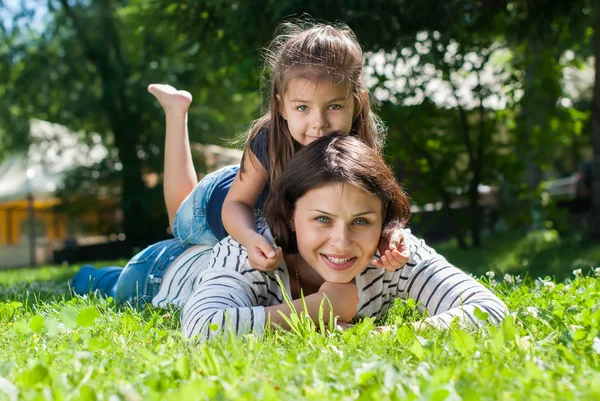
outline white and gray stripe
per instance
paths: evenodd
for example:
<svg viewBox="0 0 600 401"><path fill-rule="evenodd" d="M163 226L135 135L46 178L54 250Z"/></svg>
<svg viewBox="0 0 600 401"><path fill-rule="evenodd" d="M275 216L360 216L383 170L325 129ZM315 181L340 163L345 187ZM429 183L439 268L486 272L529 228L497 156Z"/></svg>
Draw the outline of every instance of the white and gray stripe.
<svg viewBox="0 0 600 401"><path fill-rule="evenodd" d="M360 293L356 317L382 317L396 298L414 298L419 310L427 314L426 322L437 327L447 327L456 317L462 324L479 325L483 323L474 315L475 307L488 313L491 322L499 324L507 314L507 309L502 301L475 279L453 266L433 249L407 231L404 237L412 252L411 260L400 270L393 272L369 266L355 279ZM226 238L216 245L210 260L205 256L199 258L195 263L205 263L209 268L201 271L197 284L182 313L182 329L187 336L209 338L224 330L240 335L252 331L258 334L262 333L266 323L264 307L283 303L283 296L277 278L282 281L287 295L291 297L288 270L284 263L277 271L265 273L254 270L249 266L247 252L244 247L231 238ZM272 241L271 232L259 222L259 231Z"/></svg>

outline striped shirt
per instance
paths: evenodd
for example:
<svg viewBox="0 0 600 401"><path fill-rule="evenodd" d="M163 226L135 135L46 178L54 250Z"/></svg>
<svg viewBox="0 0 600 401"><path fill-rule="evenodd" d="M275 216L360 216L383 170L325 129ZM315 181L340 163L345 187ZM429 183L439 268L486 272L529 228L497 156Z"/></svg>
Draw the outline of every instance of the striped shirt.
<svg viewBox="0 0 600 401"><path fill-rule="evenodd" d="M433 249L406 230L405 240L411 251L411 258L404 268L391 272L368 265L356 278L359 296L356 318L371 317L382 318L396 298L404 299L413 298L417 303L417 308L428 315L425 322L437 327L447 327L456 317L463 324L480 326L482 322L474 315L476 307L488 314L490 321L496 324L500 323L508 313L505 304L489 290L471 276L455 267ZM260 335L264 330L267 319L264 307L282 304L284 300L280 280L287 295L291 299L289 273L285 262L275 271L265 273L253 269L249 266L247 249L228 236L215 246L207 268L202 270L181 315L182 329L187 337L209 338L224 331L240 335L251 331ZM259 220L258 230L272 242L272 236L268 228Z"/></svg>
<svg viewBox="0 0 600 401"><path fill-rule="evenodd" d="M179 307L183 307L186 303L193 292L197 281L200 276L201 271L207 267L212 255L212 246L196 245L188 248L171 263L160 280L161 283L158 291L154 296L152 300L152 305L163 308L172 305Z"/></svg>

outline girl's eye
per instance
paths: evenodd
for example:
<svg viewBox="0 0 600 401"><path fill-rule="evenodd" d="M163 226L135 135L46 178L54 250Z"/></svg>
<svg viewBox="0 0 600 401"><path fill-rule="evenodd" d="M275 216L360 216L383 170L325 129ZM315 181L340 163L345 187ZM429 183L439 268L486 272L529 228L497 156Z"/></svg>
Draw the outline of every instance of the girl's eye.
<svg viewBox="0 0 600 401"><path fill-rule="evenodd" d="M362 226L367 225L370 223L368 220L364 219L358 219L353 223L356 225Z"/></svg>
<svg viewBox="0 0 600 401"><path fill-rule="evenodd" d="M334 105L330 105L329 108L331 110L338 110L342 108L342 106L338 104L332 104Z"/></svg>
<svg viewBox="0 0 600 401"><path fill-rule="evenodd" d="M300 105L302 106L298 106L296 109L299 111L303 112L308 110L308 107L304 105Z"/></svg>
<svg viewBox="0 0 600 401"><path fill-rule="evenodd" d="M320 216L316 218L316 222L317 221L321 223L329 223L330 221L330 219L328 217L324 216Z"/></svg>

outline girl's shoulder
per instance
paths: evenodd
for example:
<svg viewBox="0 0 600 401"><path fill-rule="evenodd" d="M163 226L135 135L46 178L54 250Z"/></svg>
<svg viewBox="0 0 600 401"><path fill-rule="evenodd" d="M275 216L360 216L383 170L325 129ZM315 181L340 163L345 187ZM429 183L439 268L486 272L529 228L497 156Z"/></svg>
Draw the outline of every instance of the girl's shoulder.
<svg viewBox="0 0 600 401"><path fill-rule="evenodd" d="M269 154L268 150L269 142L269 131L268 127L262 127L254 137L250 139L249 147L252 152L257 158L266 171L269 171L270 167Z"/></svg>

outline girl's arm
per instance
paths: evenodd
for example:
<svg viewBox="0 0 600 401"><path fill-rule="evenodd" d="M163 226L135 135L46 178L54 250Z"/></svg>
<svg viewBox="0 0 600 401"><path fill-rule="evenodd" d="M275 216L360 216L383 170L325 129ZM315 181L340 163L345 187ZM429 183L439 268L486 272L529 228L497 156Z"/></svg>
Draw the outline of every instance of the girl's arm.
<svg viewBox="0 0 600 401"><path fill-rule="evenodd" d="M479 326L484 323L474 314L477 307L483 312L488 314L488 320L496 324L501 323L508 313L506 306L497 296L479 282L469 275L455 267L422 240L418 239L411 234L405 233L405 238L408 242L412 255L411 259L401 271L401 275L398 285L399 294L405 298L413 298L422 312L426 310L429 315L424 322L435 327L447 327L457 317L462 324Z"/></svg>
<svg viewBox="0 0 600 401"><path fill-rule="evenodd" d="M238 172L224 202L222 210L222 220L225 228L232 237L248 249L250 264L253 268L262 271L268 271L276 269L282 262L282 254L280 249L274 250L270 242L256 231L256 221L253 210L268 181L267 172L253 153L249 150L244 157L244 173Z"/></svg>

